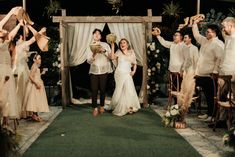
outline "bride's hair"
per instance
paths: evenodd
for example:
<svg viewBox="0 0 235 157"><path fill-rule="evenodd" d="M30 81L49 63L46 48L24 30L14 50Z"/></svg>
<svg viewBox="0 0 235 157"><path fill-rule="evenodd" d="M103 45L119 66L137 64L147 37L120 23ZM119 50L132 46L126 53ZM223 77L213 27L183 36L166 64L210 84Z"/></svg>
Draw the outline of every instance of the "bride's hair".
<svg viewBox="0 0 235 157"><path fill-rule="evenodd" d="M132 48L130 42L125 38L123 38L119 41L118 46L121 51L122 51L120 48L121 41L126 41L126 42L128 46L128 48L126 49L131 50Z"/></svg>

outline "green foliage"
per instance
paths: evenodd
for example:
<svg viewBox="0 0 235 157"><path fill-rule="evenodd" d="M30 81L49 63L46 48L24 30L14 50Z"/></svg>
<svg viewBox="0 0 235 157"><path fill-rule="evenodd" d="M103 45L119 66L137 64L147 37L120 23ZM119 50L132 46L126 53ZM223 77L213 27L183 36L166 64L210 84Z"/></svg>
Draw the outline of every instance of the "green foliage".
<svg viewBox="0 0 235 157"><path fill-rule="evenodd" d="M201 24L200 29L201 27L200 32L201 34L205 35L205 34L207 27L208 24L215 24L219 26L221 26L221 23L226 16L221 12L216 12L215 9L212 8L206 15L205 18L204 22Z"/></svg>
<svg viewBox="0 0 235 157"><path fill-rule="evenodd" d="M215 24L220 24L222 21L226 16L222 14L224 13L220 12L216 12L215 9L212 8L210 11L210 12L207 13L205 17L205 21L206 23Z"/></svg>
<svg viewBox="0 0 235 157"><path fill-rule="evenodd" d="M48 17L49 19L54 13L55 15L58 11L59 10L61 9L61 5L60 2L55 0L56 1L50 0L50 2L45 8L43 15Z"/></svg>
<svg viewBox="0 0 235 157"><path fill-rule="evenodd" d="M163 10L162 14L165 15L171 16L178 17L181 15L179 14L183 12L181 11L182 9L178 3L175 3L174 5L173 1L169 2L171 3L163 4Z"/></svg>
<svg viewBox="0 0 235 157"><path fill-rule="evenodd" d="M43 80L45 85L49 85L56 86L58 82L60 79L60 47L59 32L58 27L48 27L47 30L47 35L50 37L49 46L48 52L45 52L41 54L43 59L42 62L42 66L40 67L44 68L42 67L48 68L48 73L47 71L45 75L42 75Z"/></svg>
<svg viewBox="0 0 235 157"><path fill-rule="evenodd" d="M160 84L165 84L167 81L167 71L169 59L169 50L163 47L156 38L153 38L152 42L147 44L147 52L148 72L148 86L147 84L148 92L148 100L149 104L154 104L157 97L164 97L165 95L161 90Z"/></svg>

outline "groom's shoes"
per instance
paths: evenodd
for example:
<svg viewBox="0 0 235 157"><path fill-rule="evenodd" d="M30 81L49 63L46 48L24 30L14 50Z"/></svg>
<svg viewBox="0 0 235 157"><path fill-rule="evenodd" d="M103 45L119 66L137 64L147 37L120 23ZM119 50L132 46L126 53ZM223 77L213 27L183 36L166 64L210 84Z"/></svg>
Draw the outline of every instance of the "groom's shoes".
<svg viewBox="0 0 235 157"><path fill-rule="evenodd" d="M93 113L92 113L95 118L98 114L98 108L94 108L93 111Z"/></svg>
<svg viewBox="0 0 235 157"><path fill-rule="evenodd" d="M100 107L99 111L102 115L105 111L105 110L103 106L101 107Z"/></svg>

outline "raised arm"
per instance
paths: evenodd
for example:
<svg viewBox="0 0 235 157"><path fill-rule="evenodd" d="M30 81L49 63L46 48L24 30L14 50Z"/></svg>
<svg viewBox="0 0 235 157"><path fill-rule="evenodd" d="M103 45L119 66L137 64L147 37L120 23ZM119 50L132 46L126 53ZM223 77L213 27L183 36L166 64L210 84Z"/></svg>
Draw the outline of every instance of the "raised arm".
<svg viewBox="0 0 235 157"><path fill-rule="evenodd" d="M161 30L160 29L156 27L157 28L153 28L152 35L156 36L161 45L167 48L171 48L170 47L173 42L167 41L162 37L160 36L161 32Z"/></svg>
<svg viewBox="0 0 235 157"><path fill-rule="evenodd" d="M26 25L26 27L28 27L30 31L34 34L39 33L40 34L44 34L46 32L46 28L44 27L38 32L30 25ZM29 46L35 42L36 40L35 36L33 36L30 40L26 41L26 44Z"/></svg>
<svg viewBox="0 0 235 157"><path fill-rule="evenodd" d="M199 33L198 24L201 20L200 18L197 18L193 20L192 30L193 34L194 37L199 44L200 44L204 43L202 42L207 38L205 37Z"/></svg>
<svg viewBox="0 0 235 157"><path fill-rule="evenodd" d="M115 44L113 43L111 43L111 53L109 57L109 58L113 60L117 58L117 56L115 54Z"/></svg>
<svg viewBox="0 0 235 157"><path fill-rule="evenodd" d="M21 20L15 27L8 35L8 40L11 40L15 37L21 26L23 26L23 20Z"/></svg>
<svg viewBox="0 0 235 157"><path fill-rule="evenodd" d="M5 25L12 15L16 15L18 10L22 9L22 7L18 7L20 6L16 7L15 7L10 10L7 14L0 22L0 30L2 30L4 25Z"/></svg>

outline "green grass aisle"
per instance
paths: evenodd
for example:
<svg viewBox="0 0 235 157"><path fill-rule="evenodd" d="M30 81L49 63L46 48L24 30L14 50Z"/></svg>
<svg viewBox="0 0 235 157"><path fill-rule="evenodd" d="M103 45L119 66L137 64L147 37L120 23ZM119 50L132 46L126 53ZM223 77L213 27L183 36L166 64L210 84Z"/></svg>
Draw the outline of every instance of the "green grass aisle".
<svg viewBox="0 0 235 157"><path fill-rule="evenodd" d="M166 128L162 125L160 116L155 113L152 109L142 109L138 112L132 115L127 115L122 117L118 117L106 112L106 113L95 118L92 115L92 108L88 105L82 105L84 106L72 107L67 107L43 133L39 137L24 154L24 157L132 157L197 157L201 156L192 146L171 128Z"/></svg>

